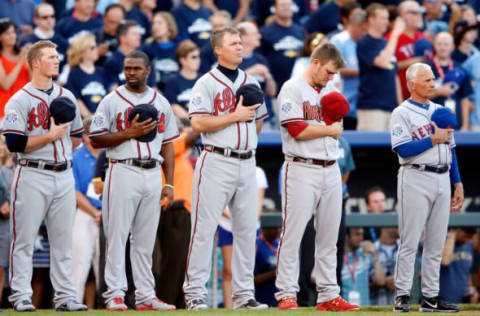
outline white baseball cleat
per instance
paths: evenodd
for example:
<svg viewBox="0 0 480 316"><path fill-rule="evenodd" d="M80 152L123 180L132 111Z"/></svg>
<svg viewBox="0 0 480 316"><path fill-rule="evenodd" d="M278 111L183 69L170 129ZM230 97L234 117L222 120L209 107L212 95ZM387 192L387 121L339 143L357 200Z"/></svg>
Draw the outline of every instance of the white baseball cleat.
<svg viewBox="0 0 480 316"><path fill-rule="evenodd" d="M78 303L78 302L74 300L70 300L66 302L57 306L56 307L56 311L87 311L88 309L86 305Z"/></svg>
<svg viewBox="0 0 480 316"><path fill-rule="evenodd" d="M18 301L14 306L14 310L18 312L31 312L35 311L35 308L31 301L27 299L20 301Z"/></svg>
<svg viewBox="0 0 480 316"><path fill-rule="evenodd" d="M190 310L204 310L208 309L208 305L201 299L195 299L187 301L187 309Z"/></svg>
<svg viewBox="0 0 480 316"><path fill-rule="evenodd" d="M176 310L176 306L168 304L164 302L156 297L139 304L136 304L136 310L139 311L157 310L170 311Z"/></svg>
<svg viewBox="0 0 480 316"><path fill-rule="evenodd" d="M106 309L109 311L127 311L128 309L128 307L126 306L122 297L116 297L107 302L107 304Z"/></svg>
<svg viewBox="0 0 480 316"><path fill-rule="evenodd" d="M264 310L269 308L270 307L266 304L261 303L252 298L242 305L236 307L233 309L245 309L260 310Z"/></svg>

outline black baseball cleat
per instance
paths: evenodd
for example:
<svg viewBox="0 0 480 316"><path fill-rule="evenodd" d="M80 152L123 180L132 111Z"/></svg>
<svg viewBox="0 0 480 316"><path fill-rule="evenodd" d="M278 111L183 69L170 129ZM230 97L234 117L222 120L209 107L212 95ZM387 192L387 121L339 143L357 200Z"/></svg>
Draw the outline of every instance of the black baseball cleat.
<svg viewBox="0 0 480 316"><path fill-rule="evenodd" d="M410 310L410 303L409 305L410 297L407 295L404 295L396 297L395 301L395 305L393 311L396 312L409 312Z"/></svg>
<svg viewBox="0 0 480 316"><path fill-rule="evenodd" d="M269 308L270 307L266 304L261 303L252 298L253 299L250 299L245 303L242 305L234 307L234 309L245 309L260 310L264 310Z"/></svg>
<svg viewBox="0 0 480 316"><path fill-rule="evenodd" d="M423 297L419 311L422 312L431 312L452 313L459 312L459 308L457 305L449 303L445 301L437 296L438 297L427 298L429 297Z"/></svg>

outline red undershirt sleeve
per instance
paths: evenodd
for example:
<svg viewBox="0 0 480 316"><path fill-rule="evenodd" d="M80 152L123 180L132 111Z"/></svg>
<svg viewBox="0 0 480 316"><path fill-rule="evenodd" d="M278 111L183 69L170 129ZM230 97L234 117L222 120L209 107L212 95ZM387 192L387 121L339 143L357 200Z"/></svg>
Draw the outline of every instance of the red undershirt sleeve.
<svg viewBox="0 0 480 316"><path fill-rule="evenodd" d="M303 121L296 121L294 122L286 123L284 126L287 128L288 132L291 136L295 138L296 137L304 130L308 127L308 123L307 123Z"/></svg>

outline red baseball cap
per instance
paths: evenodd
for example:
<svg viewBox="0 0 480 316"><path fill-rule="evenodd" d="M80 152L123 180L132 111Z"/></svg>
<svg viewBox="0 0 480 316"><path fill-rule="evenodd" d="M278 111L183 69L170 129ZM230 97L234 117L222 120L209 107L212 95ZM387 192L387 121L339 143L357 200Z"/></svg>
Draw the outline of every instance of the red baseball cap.
<svg viewBox="0 0 480 316"><path fill-rule="evenodd" d="M321 100L323 119L327 125L331 125L332 123L340 121L344 117L348 114L349 110L349 104L347 99L340 92L334 91L325 95Z"/></svg>

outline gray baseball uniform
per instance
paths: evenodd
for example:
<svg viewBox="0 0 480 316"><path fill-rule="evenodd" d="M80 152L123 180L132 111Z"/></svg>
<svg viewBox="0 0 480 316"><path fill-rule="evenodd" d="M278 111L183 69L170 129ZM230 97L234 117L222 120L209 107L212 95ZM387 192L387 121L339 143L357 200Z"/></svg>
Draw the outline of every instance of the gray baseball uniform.
<svg viewBox="0 0 480 316"><path fill-rule="evenodd" d="M234 307L241 306L254 296L253 272L255 257L255 246L257 215L256 163L254 157L243 159L230 157L230 153L243 153L254 152L257 146L256 126L254 122L237 122L215 132L201 134L203 145L226 149L224 155L204 150L198 160L195 170L192 197L192 234L187 262L184 290L186 300L205 299L207 294L205 286L210 274L213 241L220 217L227 204L232 214L232 232L234 237L232 265L233 280L232 287ZM239 87L247 83L259 83L240 69L236 81L232 82L216 68L200 78L194 86L189 107L189 117L201 115L221 116L235 110L235 93ZM256 110L256 120L261 120L269 116L264 104Z"/></svg>
<svg viewBox="0 0 480 316"><path fill-rule="evenodd" d="M324 95L335 90L331 81L319 93L305 81L304 77L296 77L286 82L280 90L279 97L282 147L285 158L285 164L282 174L282 202L283 224L281 239L278 251L277 275L276 284L278 291L275 295L277 300L287 297L296 297L299 287L298 283L299 271L299 249L301 240L308 222L314 212L316 229L314 274L318 293L317 303L329 301L339 296L340 290L337 284L336 275L336 245L341 217L342 195L342 185L340 171L336 161L340 155L339 148L337 140L331 137L324 137L308 140L297 140L290 135L285 125L291 122L305 122L312 125L325 125L322 115L322 107L320 101ZM329 162L325 165L319 165L320 161Z"/></svg>
<svg viewBox="0 0 480 316"><path fill-rule="evenodd" d="M424 229L424 240L422 260L422 291L424 296L431 297L437 296L439 292L439 278L440 264L447 233L450 207L450 201L451 193L449 172L439 173L414 169L412 165L420 166L449 167L452 161L451 148L455 146L453 135L450 144L438 144L420 154L405 158L399 157L400 167L398 177L399 226L400 240L394 278L397 296L410 295L413 279L415 257L422 232ZM407 99L393 111L391 118L391 141L393 151L399 146L414 140L419 140L430 136L433 132L431 124L431 116L436 109L441 106L432 102L425 106Z"/></svg>
<svg viewBox="0 0 480 316"><path fill-rule="evenodd" d="M107 252L105 272L105 280L108 288L104 295L107 303L114 298L119 297L123 298L127 289L127 282L125 272L125 252L127 237L131 234L131 245L130 252L133 277L136 289L135 294L136 305L155 298L155 284L152 272L152 254L161 211L160 207L161 203L162 181L160 165L163 161L160 152L162 145L171 142L179 136L173 112L167 100L162 96L149 87L143 94L134 94L127 90L123 85L105 97L99 105L92 121L90 137L121 131L129 127L128 114L136 105L148 103L154 105L158 110L158 132L156 138L150 142L140 142L135 139L130 139L114 147L107 148L106 154L110 161L105 182L102 205L102 214L104 229L107 241ZM149 160L154 160L158 162L154 168L146 169L128 164L121 163L117 161L130 159Z"/></svg>
<svg viewBox="0 0 480 316"><path fill-rule="evenodd" d="M76 298L74 285L71 280L71 259L72 231L76 209L75 202L74 179L71 167L72 147L70 136L83 132L83 125L77 108L76 116L65 137L29 152L17 153L19 164L16 169L12 184L11 215L11 230L12 238L10 254L10 285L12 292L8 300L13 304L26 299L31 300L32 257L35 237L42 221L45 220L48 232L51 250L50 276L55 292L54 301L56 306L60 305ZM8 133L29 136L36 136L48 133L48 125L50 120L49 107L52 100L60 96L66 96L76 103L75 98L71 92L54 84L53 90L49 95L28 83L10 98L5 109L6 116L3 133ZM67 164L68 168L62 171L45 170L49 167L43 164L60 166ZM32 164L39 165L33 168Z"/></svg>

